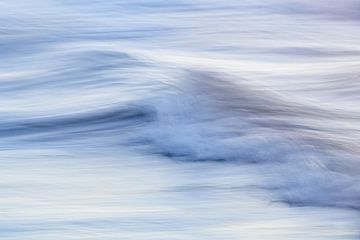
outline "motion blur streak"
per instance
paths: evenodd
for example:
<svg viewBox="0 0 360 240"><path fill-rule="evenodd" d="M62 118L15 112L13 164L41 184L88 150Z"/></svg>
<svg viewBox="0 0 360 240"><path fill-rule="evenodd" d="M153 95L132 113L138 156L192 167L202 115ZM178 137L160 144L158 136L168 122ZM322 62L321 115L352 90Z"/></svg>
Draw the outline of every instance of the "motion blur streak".
<svg viewBox="0 0 360 240"><path fill-rule="evenodd" d="M359 239L360 179L360 0L269 0L265 1L235 0L107 0L1 0L0 8L0 239L5 240L93 239L100 240L233 240L237 239L300 240Z"/></svg>

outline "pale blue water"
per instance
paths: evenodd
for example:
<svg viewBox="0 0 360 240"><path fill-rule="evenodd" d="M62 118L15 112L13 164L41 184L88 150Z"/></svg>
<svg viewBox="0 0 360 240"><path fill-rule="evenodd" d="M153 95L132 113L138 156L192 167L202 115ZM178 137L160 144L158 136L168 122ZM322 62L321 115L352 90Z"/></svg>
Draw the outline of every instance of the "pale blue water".
<svg viewBox="0 0 360 240"><path fill-rule="evenodd" d="M90 239L163 240L302 239L359 239L360 179L360 71L360 1L300 0L238 1L188 0L179 1L143 0L102 1L96 0L34 0L0 0L0 240Z"/></svg>

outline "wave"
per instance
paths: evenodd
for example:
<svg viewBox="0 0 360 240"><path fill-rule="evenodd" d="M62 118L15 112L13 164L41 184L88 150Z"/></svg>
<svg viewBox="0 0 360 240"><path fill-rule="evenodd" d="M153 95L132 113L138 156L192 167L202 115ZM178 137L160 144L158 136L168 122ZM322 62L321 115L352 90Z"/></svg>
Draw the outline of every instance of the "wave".
<svg viewBox="0 0 360 240"><path fill-rule="evenodd" d="M359 0L351 0L335 3L329 0L313 1L283 0L261 1L228 1L224 4L209 0L183 1L175 6L164 1L136 1L131 4L127 1L93 1L89 4L70 0L63 3L55 2L27 4L16 0L16 8L11 1L0 2L0 6L5 9L0 31L4 33L0 41L4 47L0 52L7 61L1 64L0 87L1 98L0 141L5 144L10 140L34 142L42 144L52 141L69 141L80 139L91 146L98 142L121 144L146 154L157 154L182 162L214 161L223 164L254 164L264 180L258 186L277 194L274 198L294 205L327 206L360 209L360 115L353 103L359 100L358 46L357 23L341 21L337 18L353 20L358 18ZM330 99L331 110L318 102L304 103L290 94L299 90ZM288 83L281 86L293 90L284 95L265 86L274 86L284 79ZM247 76L269 77L271 83L260 85ZM243 78L231 74L243 71ZM133 15L140 10L147 14ZM334 34L334 27L340 34Z"/></svg>
<svg viewBox="0 0 360 240"><path fill-rule="evenodd" d="M280 193L284 200L290 204L331 206L359 208L360 189L358 140L355 136L351 139L349 134L343 134L358 129L330 129L326 126L335 126L348 120L352 120L353 116L348 116L318 108L293 103L262 89L257 89L247 84L245 80L225 80L214 73L191 73L177 85L162 95L150 101L155 113L156 119L141 129L139 137L151 145L153 151L174 158L187 161L230 161L261 164L267 168L263 174L271 176L269 182L265 183L263 187L272 189Z"/></svg>
<svg viewBox="0 0 360 240"><path fill-rule="evenodd" d="M234 79L221 73L209 72L189 71L178 81L167 82L164 87L153 91L152 96L114 107L95 109L89 111L57 116L38 117L0 123L0 132L2 137L18 137L29 136L38 141L59 135L67 139L80 138L84 133L94 137L105 136L149 154L159 154L180 161L204 161L231 162L237 164L258 164L261 174L268 180L259 184L260 187L277 192L283 202L296 205L333 206L360 209L359 142L355 135L347 134L358 129L350 129L345 123L359 116L343 114L312 106L298 103L253 84L246 79ZM328 128L340 125L345 127Z"/></svg>
<svg viewBox="0 0 360 240"><path fill-rule="evenodd" d="M157 121L147 129L145 134L155 147L167 156L198 161L214 160L264 164L272 171L264 171L266 175L275 175L264 187L277 190L285 201L291 204L304 205L314 205L359 208L360 189L359 184L359 170L358 139L348 139L342 135L350 129L329 129L323 126L334 125L346 121L346 116L313 107L295 104L270 94L266 91L253 89L245 84L245 80L239 85L239 80L227 81L220 78L213 74L193 74L174 91L171 91L166 97L162 96L156 103Z"/></svg>

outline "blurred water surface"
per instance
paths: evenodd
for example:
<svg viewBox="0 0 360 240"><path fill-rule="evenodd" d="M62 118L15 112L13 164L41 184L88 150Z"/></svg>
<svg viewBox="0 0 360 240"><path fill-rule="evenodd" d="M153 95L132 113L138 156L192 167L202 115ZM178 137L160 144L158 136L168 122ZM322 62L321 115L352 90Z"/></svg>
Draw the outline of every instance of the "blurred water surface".
<svg viewBox="0 0 360 240"><path fill-rule="evenodd" d="M0 2L0 203L0 238L5 240L16 239L32 240L53 239L132 239L136 240L249 239L359 239L360 182L360 83L359 79L360 41L360 1L302 0L235 1L193 0L166 1L162 0L36 0L5 0Z"/></svg>

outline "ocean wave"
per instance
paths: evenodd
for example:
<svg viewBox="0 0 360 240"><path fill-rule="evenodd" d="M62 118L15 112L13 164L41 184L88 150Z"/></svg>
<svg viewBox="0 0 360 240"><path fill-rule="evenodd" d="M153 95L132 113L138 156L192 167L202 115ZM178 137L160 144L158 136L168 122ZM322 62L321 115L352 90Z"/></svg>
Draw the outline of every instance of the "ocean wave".
<svg viewBox="0 0 360 240"><path fill-rule="evenodd" d="M326 122L344 122L344 116L318 108L293 104L286 101L263 90L252 89L245 84L241 85L221 79L214 73L191 73L178 85L152 100L147 108L154 109L155 120L139 130L139 138L151 146L152 151L174 158L186 161L233 161L243 163L265 164L270 170L263 174L276 175L270 183L266 183L267 187L277 189L287 202L294 204L323 205L358 208L359 191L358 162L357 139L348 139L341 134L346 130L324 128Z"/></svg>
<svg viewBox="0 0 360 240"><path fill-rule="evenodd" d="M17 0L0 2L2 13L0 27L0 54L4 60L0 64L0 148L3 159L33 162L40 155L41 165L61 166L64 155L69 162L79 159L79 170L91 160L91 167L102 166L102 161L124 167L125 183L121 187L132 189L134 179L140 179L135 187L144 188L144 179L152 178L159 172L180 166L178 183L158 187L156 194L160 202L164 201L164 193L189 194L232 190L230 195L266 193L265 201L287 203L280 206L302 206L335 207L328 213L352 209L360 210L360 112L357 103L360 99L359 62L358 0L349 0L338 2L327 0L314 1L282 0L260 1L242 1L184 0L173 3L161 0L111 1L40 1L32 3ZM212 202L204 202L209 209L226 198L232 206L238 206L236 200L224 196ZM17 165L4 161L10 176L18 170ZM207 176L207 171L222 169L217 177ZM114 174L108 182L123 181L122 176ZM245 188L249 182L249 191L234 191L238 188ZM235 169L230 179L225 178L230 169ZM145 202L153 197L141 192ZM198 174L206 176L197 186ZM169 202L180 195L168 195ZM35 164L31 170L34 177L37 173ZM109 159L103 159L101 153L108 154ZM116 183L111 190L117 194ZM62 189L58 181L53 185ZM197 201L191 208L198 209ZM29 149L35 151L27 157ZM130 165L138 159L138 165ZM106 175L101 171L97 177ZM92 182L91 176L85 180Z"/></svg>
<svg viewBox="0 0 360 240"><path fill-rule="evenodd" d="M285 202L298 205L314 205L359 208L358 201L360 195L357 139L349 139L349 134L343 137L343 133L352 129L329 129L326 125L346 122L346 116L323 109L288 101L281 96L265 89L257 88L245 79L230 80L232 77L213 72L197 72L189 71L178 81L169 83L164 87L154 91L151 97L110 108L95 109L87 112L57 116L41 117L1 124L0 132L3 137L35 134L37 140L41 139L38 134L42 134L45 140L49 134L55 136L59 134L72 139L87 134L94 137L115 134L112 138L123 144L132 146L146 153L157 154L183 161L203 161L232 162L244 164L258 164L266 167L262 173L269 178L269 182L260 184L262 188L271 189L279 194Z"/></svg>

